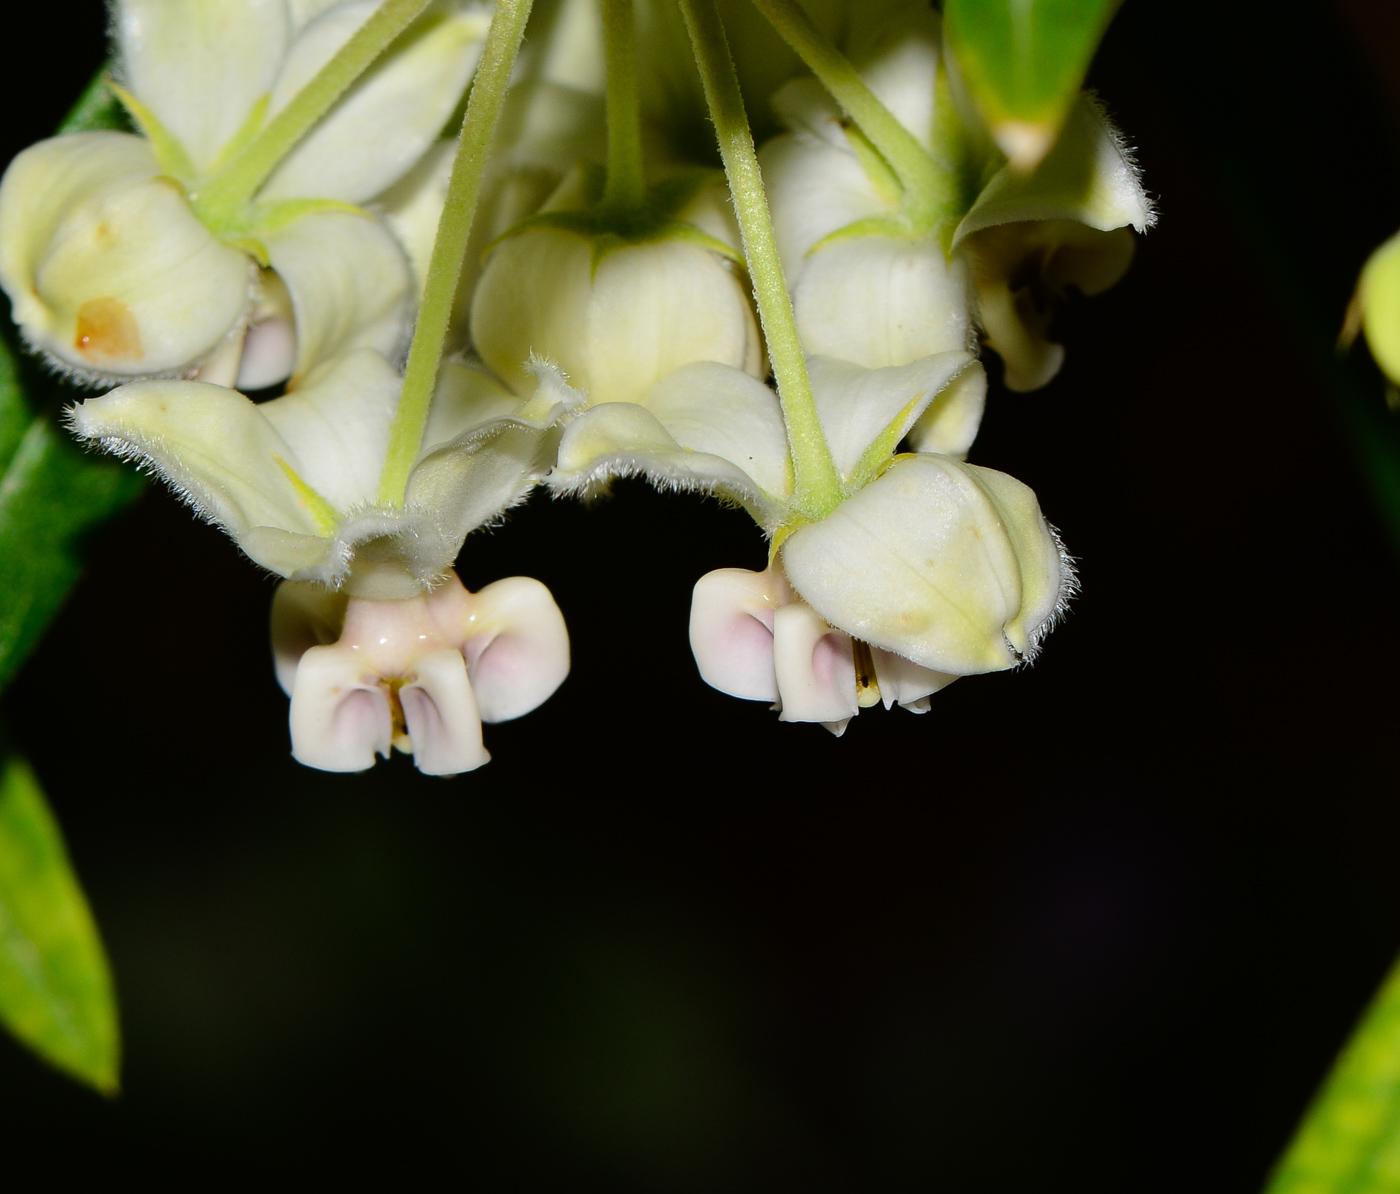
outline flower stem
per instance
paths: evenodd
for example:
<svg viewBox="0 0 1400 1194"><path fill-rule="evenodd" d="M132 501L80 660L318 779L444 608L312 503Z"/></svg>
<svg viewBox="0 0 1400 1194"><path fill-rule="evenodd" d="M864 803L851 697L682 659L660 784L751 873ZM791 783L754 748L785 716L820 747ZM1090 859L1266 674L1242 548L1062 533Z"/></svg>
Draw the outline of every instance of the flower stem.
<svg viewBox="0 0 1400 1194"><path fill-rule="evenodd" d="M952 180L947 178L921 143L884 106L837 47L820 30L795 0L752 0L756 7L812 72L893 170L905 192L904 210L915 222L931 225L950 212L956 198Z"/></svg>
<svg viewBox="0 0 1400 1194"><path fill-rule="evenodd" d="M746 259L776 380L793 463L795 486L793 505L809 517L822 518L845 498L844 488L820 424L789 295L782 272L761 175L735 69L715 0L680 0L735 205Z"/></svg>
<svg viewBox="0 0 1400 1194"><path fill-rule="evenodd" d="M384 0L380 7L254 139L223 166L191 196L193 206L205 224L215 230L235 224L258 189L293 148L341 96L427 6L430 0Z"/></svg>
<svg viewBox="0 0 1400 1194"><path fill-rule="evenodd" d="M604 207L612 212L624 213L640 210L647 202L642 160L636 52L634 0L602 0L602 11L606 56L608 160L607 179L603 200Z"/></svg>
<svg viewBox="0 0 1400 1194"><path fill-rule="evenodd" d="M427 275L378 492L379 503L402 507L408 479L421 445L485 167L523 33L530 14L532 0L498 0L473 83L431 255Z"/></svg>

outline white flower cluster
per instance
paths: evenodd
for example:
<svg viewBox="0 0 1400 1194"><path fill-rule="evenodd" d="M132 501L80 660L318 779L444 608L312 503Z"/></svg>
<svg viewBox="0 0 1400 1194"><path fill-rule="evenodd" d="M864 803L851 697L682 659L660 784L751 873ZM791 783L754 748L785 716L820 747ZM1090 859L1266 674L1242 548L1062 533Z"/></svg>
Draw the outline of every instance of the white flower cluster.
<svg viewBox="0 0 1400 1194"><path fill-rule="evenodd" d="M942 50L937 15L917 0L831 0L804 13L788 0L754 0L758 10L794 8L826 55L807 74L745 0L538 0L496 0L116 0L114 90L137 132L69 133L21 153L0 183L0 278L25 341L72 377L111 390L72 409L76 434L148 465L260 565L283 576L272 614L277 676L290 695L293 754L311 767L358 771L397 746L429 774L455 774L486 762L480 724L520 716L547 699L569 672L569 644L560 612L539 582L513 577L469 595L451 571L466 536L543 484L559 495L585 494L619 475L721 495L744 506L772 544L767 571L720 570L696 584L689 633L701 676L714 687L840 731L858 710L881 701L921 712L954 677L1011 667L1031 657L1073 588L1072 568L1030 489L1004 474L966 463L987 399L979 342L1001 355L1010 389L1036 389L1058 371L1064 351L1046 338L1053 303L1069 287L1096 294L1119 279L1152 215L1130 159L1095 101L1084 98L1035 172L1018 174L979 125ZM777 112L786 130L752 154L743 105ZM703 101L714 118L727 176L696 131ZM461 142L442 141L470 91ZM722 7L742 75L723 51Z"/></svg>

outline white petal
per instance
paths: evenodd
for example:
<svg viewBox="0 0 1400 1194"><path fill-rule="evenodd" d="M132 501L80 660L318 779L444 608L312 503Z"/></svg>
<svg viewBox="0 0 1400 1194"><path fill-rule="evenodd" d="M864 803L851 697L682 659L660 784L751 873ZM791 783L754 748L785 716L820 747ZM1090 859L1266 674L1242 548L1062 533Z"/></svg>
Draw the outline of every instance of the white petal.
<svg viewBox="0 0 1400 1194"><path fill-rule="evenodd" d="M275 673L279 684L288 696L292 695L298 665L303 654L311 647L332 644L339 638L345 619L347 600L345 595L319 585L283 580L274 592L270 620L271 641Z"/></svg>
<svg viewBox="0 0 1400 1194"><path fill-rule="evenodd" d="M544 431L501 422L474 437L470 433L431 453L416 465L410 476L405 501L407 510L429 520L437 527L445 556L438 568L449 566L467 534L491 521L524 498L549 468Z"/></svg>
<svg viewBox="0 0 1400 1194"><path fill-rule="evenodd" d="M570 645L564 619L548 589L538 581L528 577L513 577L494 582L472 596L469 616L470 626L464 649L470 676L483 721L493 723L515 719L535 709L556 691L570 671Z"/></svg>
<svg viewBox="0 0 1400 1194"><path fill-rule="evenodd" d="M408 256L420 299L423 289L455 155L456 142L445 140L436 143L403 178L381 196L378 205L385 221Z"/></svg>
<svg viewBox="0 0 1400 1194"><path fill-rule="evenodd" d="M987 389L987 377L982 364L974 361L960 373L938 394L909 431L908 438L912 450L916 452L946 455L959 459L965 458L977 434L984 411Z"/></svg>
<svg viewBox="0 0 1400 1194"><path fill-rule="evenodd" d="M260 556L245 540L246 533L256 527L271 527L300 534L316 535L316 523L280 461L294 466L294 452L251 401L224 387L195 382L155 381L133 383L71 408L71 426L80 437L99 441L105 448L146 461L202 514L231 533L257 562L280 572L277 564Z"/></svg>
<svg viewBox="0 0 1400 1194"><path fill-rule="evenodd" d="M696 583L693 593L689 629L690 644L702 679L714 689L744 699L777 702L779 695L774 659L774 618L778 606L794 598L779 569L760 572L731 568L709 572Z"/></svg>
<svg viewBox="0 0 1400 1194"><path fill-rule="evenodd" d="M457 650L441 649L416 659L411 674L399 692L416 767L425 774L448 776L476 769L490 760L482 741L481 722L464 658Z"/></svg>
<svg viewBox="0 0 1400 1194"><path fill-rule="evenodd" d="M293 757L302 764L325 771L346 772L363 771L374 764L376 754L388 758L392 742L392 723L388 694L378 675L345 646L313 646L302 654L295 674L290 709L290 724Z"/></svg>
<svg viewBox="0 0 1400 1194"><path fill-rule="evenodd" d="M25 150L9 167L0 190L0 281L12 299L14 318L30 342L82 374L113 378L186 371L219 346L248 305L249 263L244 254L219 243L197 219L176 184L162 177L145 140L121 133L92 132L51 139Z"/></svg>
<svg viewBox="0 0 1400 1194"><path fill-rule="evenodd" d="M327 369L318 371L311 384L256 407L293 450L297 474L340 512L375 500L401 384L399 375L380 354L364 349L334 361Z"/></svg>
<svg viewBox="0 0 1400 1194"><path fill-rule="evenodd" d="M836 464L845 479L859 484L856 474L863 456L880 439L882 465L935 397L972 363L968 353L953 350L924 358L902 366L873 369L821 356L808 358L809 372L818 413Z"/></svg>
<svg viewBox="0 0 1400 1194"><path fill-rule="evenodd" d="M494 420L511 416L520 405L520 399L503 386L483 368L476 365L449 361L442 366L423 437L423 456L427 455L463 434Z"/></svg>
<svg viewBox="0 0 1400 1194"><path fill-rule="evenodd" d="M846 52L873 93L906 129L927 148L931 145L936 79L939 55L939 19L926 4L910 4L882 19L875 16L855 22L847 38Z"/></svg>
<svg viewBox="0 0 1400 1194"><path fill-rule="evenodd" d="M686 365L657 382L639 402L652 413L679 445L696 452L709 453L737 465L768 493L780 498L790 496L792 487L791 463L780 405L774 391L753 376L730 366L708 361Z"/></svg>
<svg viewBox="0 0 1400 1194"><path fill-rule="evenodd" d="M971 475L991 500L1011 542L1018 562L1022 592L1020 608L1004 629L1007 638L1018 653L1028 658L1032 656L1057 617L1062 614L1076 584L1070 564L1060 543L1047 524L1033 491L1014 478L991 469L973 468Z"/></svg>
<svg viewBox="0 0 1400 1194"><path fill-rule="evenodd" d="M293 32L299 31L328 9L342 2L342 0L288 0L288 6Z"/></svg>
<svg viewBox="0 0 1400 1194"><path fill-rule="evenodd" d="M119 0L116 27L125 84L183 144L198 172L206 174L229 139L241 129L255 102L271 89L290 34L286 0Z"/></svg>
<svg viewBox="0 0 1400 1194"><path fill-rule="evenodd" d="M795 722L843 723L859 711L850 636L831 627L808 605L800 601L779 607L774 613L774 663L782 707L779 720Z"/></svg>
<svg viewBox="0 0 1400 1194"><path fill-rule="evenodd" d="M992 178L960 225L953 241L956 249L970 234L996 225L1014 222L1049 220L1073 220L1103 232L1128 225L1143 232L1155 219L1137 172L1117 133L1092 99L1082 96L1072 109L1057 142L1040 166L1029 176L1018 173L1009 165Z"/></svg>
<svg viewBox="0 0 1400 1194"><path fill-rule="evenodd" d="M292 151L260 191L260 199L319 197L360 203L370 199L405 174L436 139L456 107L477 62L489 22L489 9L473 6L462 10L434 11L414 24L396 43L391 53L370 70ZM335 6L309 25L294 42L272 97L270 110L274 115L310 80L378 6L373 0Z"/></svg>
<svg viewBox="0 0 1400 1194"><path fill-rule="evenodd" d="M789 134L770 140L758 154L772 213L775 236L785 276L790 287L797 285L807 264L807 253L828 235L861 220L892 214L893 205L877 193L857 159L849 151Z"/></svg>
<svg viewBox="0 0 1400 1194"><path fill-rule="evenodd" d="M655 417L643 407L628 403L607 403L584 412L567 427L560 442L556 466L548 479L551 487L560 492L582 493L612 476L645 476L658 488L723 493L744 505L761 525L771 529L781 523L787 513L783 505L765 493L745 471L717 455L687 450L675 441Z"/></svg>
<svg viewBox="0 0 1400 1194"><path fill-rule="evenodd" d="M670 240L631 245L608 252L594 271L591 240L570 232L541 228L510 238L495 249L477 287L472 306L472 340L483 359L518 394L531 392L527 367L532 355L553 361L593 403L638 400L656 381L691 361L709 360L757 373L762 359L757 324L744 289L734 272L712 252L686 242Z"/></svg>
<svg viewBox="0 0 1400 1194"><path fill-rule="evenodd" d="M391 359L395 357L406 337L413 283L406 259L387 231L372 217L347 212L329 211L305 216L264 237L271 264L289 289L296 316L297 356L294 385L319 364L361 348L370 348Z"/></svg>
<svg viewBox="0 0 1400 1194"><path fill-rule="evenodd" d="M920 713L927 712L929 707L926 698L950 684L959 677L924 668L901 656L873 647L872 656L882 699L887 710L897 703L913 712Z"/></svg>
<svg viewBox="0 0 1400 1194"><path fill-rule="evenodd" d="M874 369L902 365L936 353L967 349L971 340L970 295L966 267L959 258L950 263L935 239L909 240L864 235L834 241L811 253L793 290L793 305L803 346L808 353L840 358Z"/></svg>
<svg viewBox="0 0 1400 1194"><path fill-rule="evenodd" d="M1013 479L994 473L995 482L984 485L982 475L992 472L943 457L922 455L902 459L822 521L802 527L784 542L783 561L792 586L827 620L859 638L935 671L964 675L1013 667L1039 627L1027 625L1042 611L1049 587L1059 596L1059 578L1046 573L1049 556L1059 552L1031 492Z"/></svg>

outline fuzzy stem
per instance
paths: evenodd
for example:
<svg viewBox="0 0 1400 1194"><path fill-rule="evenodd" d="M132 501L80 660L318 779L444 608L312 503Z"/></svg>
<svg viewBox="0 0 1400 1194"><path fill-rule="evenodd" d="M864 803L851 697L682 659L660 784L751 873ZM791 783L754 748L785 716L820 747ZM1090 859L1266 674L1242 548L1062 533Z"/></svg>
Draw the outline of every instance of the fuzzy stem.
<svg viewBox="0 0 1400 1194"><path fill-rule="evenodd" d="M639 210L645 205L646 191L642 160L639 99L638 95L634 0L603 0L602 7L606 59L608 160L607 179L603 201L605 208L619 213Z"/></svg>
<svg viewBox="0 0 1400 1194"><path fill-rule="evenodd" d="M485 167L524 30L530 14L532 0L498 0L473 83L433 247L383 471L377 496L380 504L402 507L408 479L420 449Z"/></svg>
<svg viewBox="0 0 1400 1194"><path fill-rule="evenodd" d="M251 199L285 157L351 85L355 82L426 7L430 0L386 0L328 62L245 148L235 155L191 196L193 206L207 226L215 229L236 224Z"/></svg>
<svg viewBox="0 0 1400 1194"><path fill-rule="evenodd" d="M762 178L734 66L715 0L680 0L720 148L739 223L745 255L776 380L793 463L795 486L793 505L809 517L822 518L844 499L844 488L820 424L791 303L781 267Z"/></svg>
<svg viewBox="0 0 1400 1194"><path fill-rule="evenodd" d="M755 6L814 74L846 114L886 160L905 191L905 213L918 222L931 224L950 211L955 197L953 185L920 142L884 106L837 47L820 30L795 0L752 0Z"/></svg>

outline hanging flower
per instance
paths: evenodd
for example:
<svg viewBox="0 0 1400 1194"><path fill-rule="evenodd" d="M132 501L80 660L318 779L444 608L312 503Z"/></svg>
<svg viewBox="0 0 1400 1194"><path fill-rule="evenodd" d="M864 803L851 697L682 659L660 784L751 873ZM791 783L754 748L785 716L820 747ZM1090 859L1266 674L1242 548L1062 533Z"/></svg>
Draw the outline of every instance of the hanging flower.
<svg viewBox="0 0 1400 1194"><path fill-rule="evenodd" d="M247 200L220 206L214 198L240 167L241 157L378 7L372 0L286 6L281 0L202 0L197 4L120 0L114 21L122 86L112 85L142 133L81 132L38 143L14 159L0 187L0 278L24 338L60 368L93 382L194 372L224 384L301 380L317 362L366 347L391 356L401 347L413 288L403 252L380 223L360 208L408 171L436 138L471 77L490 11L443 1L413 24L383 61L346 93L275 165ZM250 375L240 377L244 332L250 324Z"/></svg>
<svg viewBox="0 0 1400 1194"><path fill-rule="evenodd" d="M489 760L480 726L522 716L540 705L558 688L569 672L569 642L563 618L545 586L525 576L499 580L473 595L450 570L444 581L423 595L397 600L352 598L319 585L288 581L279 586L272 607L272 640L278 680L291 699L290 722L294 757L303 764L327 771L360 771L395 749L412 754L419 770L431 775L452 775L475 769Z"/></svg>
<svg viewBox="0 0 1400 1194"><path fill-rule="evenodd" d="M764 574L715 573L697 585L691 637L704 678L727 692L781 703L784 719L840 724L861 705L854 677L862 668L853 652L874 651L861 692L885 691L889 703L914 704L953 677L1009 668L1032 658L1074 588L1073 571L1029 488L1003 474L928 452L899 454L898 447L915 428L974 365L967 352L951 351L877 371L826 358L808 358L808 369L820 421L847 495L827 516L813 522L794 507L792 473L781 410L773 390L738 370L712 363L690 364L654 386L636 403L611 403L584 410L564 432L549 484L559 492L583 494L615 475L642 475L658 486L712 492L743 505L775 541L774 565ZM767 640L739 616L762 623ZM851 672L831 660L849 655Z"/></svg>
<svg viewBox="0 0 1400 1194"><path fill-rule="evenodd" d="M559 425L581 401L549 367L539 367L537 393L523 403L476 368L446 365L401 507L376 500L402 380L382 356L364 348L319 369L302 388L260 405L225 387L193 381L134 382L72 408L70 422L77 435L146 464L207 519L226 530L252 560L294 583L281 594L275 637L280 677L292 696L293 752L309 765L335 770L359 770L396 740L434 775L470 769L485 761L478 722L518 717L547 697L568 673L567 639L557 610L542 585L517 577L468 599L450 570L466 535L523 499L552 461ZM380 712L387 708L397 720L386 738ZM302 650L308 664L290 670Z"/></svg>
<svg viewBox="0 0 1400 1194"><path fill-rule="evenodd" d="M690 642L702 679L714 688L738 698L771 702L783 721L822 723L839 737L857 711L883 701L886 710L896 703L916 714L929 711L929 697L958 677L923 668L898 655L868 645L833 627L796 594L780 566L772 565L762 573L730 568L707 573L695 586L690 617Z"/></svg>

